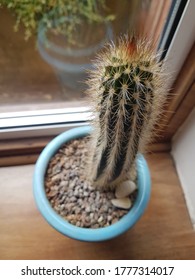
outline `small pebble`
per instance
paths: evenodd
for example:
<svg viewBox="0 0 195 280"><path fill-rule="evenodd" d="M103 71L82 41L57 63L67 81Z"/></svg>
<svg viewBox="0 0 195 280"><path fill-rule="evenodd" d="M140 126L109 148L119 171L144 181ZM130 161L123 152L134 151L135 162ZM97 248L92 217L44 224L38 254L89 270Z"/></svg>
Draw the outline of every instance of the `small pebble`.
<svg viewBox="0 0 195 280"><path fill-rule="evenodd" d="M85 209L86 213L90 213L91 211L90 205L89 207L88 205Z"/></svg>
<svg viewBox="0 0 195 280"><path fill-rule="evenodd" d="M47 196L50 198L55 196L58 192L57 190L51 190L48 194L47 192Z"/></svg>
<svg viewBox="0 0 195 280"><path fill-rule="evenodd" d="M66 181L61 181L60 186L63 187L67 187L68 185L68 181L64 180Z"/></svg>
<svg viewBox="0 0 195 280"><path fill-rule="evenodd" d="M114 206L118 208L126 209L130 209L130 208L132 204L130 198L126 197L124 198L112 199L111 201Z"/></svg>
<svg viewBox="0 0 195 280"><path fill-rule="evenodd" d="M116 218L112 219L111 225L112 224L113 224L117 222L118 220L119 219Z"/></svg>
<svg viewBox="0 0 195 280"><path fill-rule="evenodd" d="M108 221L111 221L112 220L112 216L110 215L108 215L107 218Z"/></svg>
<svg viewBox="0 0 195 280"><path fill-rule="evenodd" d="M103 220L103 216L100 216L98 220L98 223L101 223Z"/></svg>
<svg viewBox="0 0 195 280"><path fill-rule="evenodd" d="M54 175L51 179L52 182L55 183L59 181L60 181L61 177L58 173L57 175Z"/></svg>
<svg viewBox="0 0 195 280"><path fill-rule="evenodd" d="M83 195L86 197L90 196L89 195L89 192L85 191L84 191Z"/></svg>
<svg viewBox="0 0 195 280"><path fill-rule="evenodd" d="M115 194L116 198L123 198L128 196L134 192L137 188L136 184L132 181L126 181L122 182L119 186L118 185L115 191Z"/></svg>

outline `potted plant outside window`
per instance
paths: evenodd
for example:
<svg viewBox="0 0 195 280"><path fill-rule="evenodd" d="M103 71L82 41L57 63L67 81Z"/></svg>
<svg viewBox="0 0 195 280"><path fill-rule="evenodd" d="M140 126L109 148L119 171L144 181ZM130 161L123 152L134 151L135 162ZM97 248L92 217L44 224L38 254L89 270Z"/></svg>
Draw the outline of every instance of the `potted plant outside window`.
<svg viewBox="0 0 195 280"><path fill-rule="evenodd" d="M13 1L2 0L2 6L6 6L15 12L16 18L15 30L19 29L21 23L24 27L24 32L26 41L32 34L37 34L37 48L41 56L53 69L62 86L62 90L66 93L67 89L75 94L75 90L82 92L85 86L82 80L86 79L86 73L85 69L91 67L91 59L93 59L96 51L101 49L106 40L111 39L112 33L109 23L115 17L110 14L104 0L98 1L94 0L84 1L77 0L73 1L67 0L41 1L21 1L11 0Z"/></svg>

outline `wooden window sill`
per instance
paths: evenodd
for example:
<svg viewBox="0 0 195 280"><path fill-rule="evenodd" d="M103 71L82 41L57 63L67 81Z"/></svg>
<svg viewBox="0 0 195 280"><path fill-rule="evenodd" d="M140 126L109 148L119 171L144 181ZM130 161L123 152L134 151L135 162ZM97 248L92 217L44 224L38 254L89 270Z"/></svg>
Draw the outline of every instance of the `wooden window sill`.
<svg viewBox="0 0 195 280"><path fill-rule="evenodd" d="M32 188L32 180L34 165L6 167L0 168L0 187L1 191L0 200L1 209L0 214L0 259L107 259L195 259L195 233L192 227L188 214L184 198L171 156L167 152L151 154L147 156L148 162L150 167L152 180L152 193L149 205L144 215L134 228L123 235L113 240L100 243L86 243L73 240L63 236L50 227L37 210L33 197Z"/></svg>

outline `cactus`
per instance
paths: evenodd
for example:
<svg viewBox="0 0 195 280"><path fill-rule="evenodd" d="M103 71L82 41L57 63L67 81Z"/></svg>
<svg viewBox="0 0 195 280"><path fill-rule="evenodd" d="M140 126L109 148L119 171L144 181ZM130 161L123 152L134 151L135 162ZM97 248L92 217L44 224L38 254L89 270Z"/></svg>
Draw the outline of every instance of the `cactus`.
<svg viewBox="0 0 195 280"><path fill-rule="evenodd" d="M89 87L88 94L92 99L94 107L93 130L90 141L90 154L89 163L91 167L90 174L95 186L99 187L114 186L123 181L130 179L130 172L135 164L136 155L140 152L143 152L145 146L151 138L154 126L159 116L166 97L167 90L165 86L162 63L157 60L159 56L153 48L151 43L144 40L126 36L118 41L117 46L113 43L109 44L104 51L100 53L95 63L95 69L91 71L88 83Z"/></svg>

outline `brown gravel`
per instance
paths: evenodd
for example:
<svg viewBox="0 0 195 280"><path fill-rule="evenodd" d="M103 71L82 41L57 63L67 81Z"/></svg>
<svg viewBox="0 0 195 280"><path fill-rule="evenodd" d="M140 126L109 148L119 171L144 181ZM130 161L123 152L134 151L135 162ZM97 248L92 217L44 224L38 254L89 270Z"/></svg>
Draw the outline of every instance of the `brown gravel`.
<svg viewBox="0 0 195 280"><path fill-rule="evenodd" d="M52 206L58 214L59 214L70 223L77 226L87 228L96 228L108 226L116 222L129 211L127 210L119 209L112 205L111 201L115 196L113 191L102 191L94 189L85 178L84 171L86 167L87 148L86 150L87 137L80 139L71 141L63 146L59 150L51 160L48 167L45 178L45 182L46 194ZM134 195L131 199L135 197L135 193Z"/></svg>

